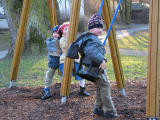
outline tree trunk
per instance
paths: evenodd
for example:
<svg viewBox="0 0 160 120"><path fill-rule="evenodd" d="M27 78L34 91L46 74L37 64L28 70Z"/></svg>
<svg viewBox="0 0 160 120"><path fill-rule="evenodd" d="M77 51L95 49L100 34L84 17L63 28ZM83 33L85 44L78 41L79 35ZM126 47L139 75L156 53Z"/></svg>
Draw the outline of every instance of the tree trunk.
<svg viewBox="0 0 160 120"><path fill-rule="evenodd" d="M126 3L126 16L125 14L126 18L125 24L126 22L126 24L130 24L131 20L131 10L132 0L128 0Z"/></svg>
<svg viewBox="0 0 160 120"><path fill-rule="evenodd" d="M126 24L130 24L131 18L131 8L132 0L123 0L120 7L120 15L122 22L124 22ZM118 0L118 1L119 1L120 0Z"/></svg>
<svg viewBox="0 0 160 120"><path fill-rule="evenodd" d="M27 29L26 32L24 44L23 53L32 53L32 49L30 48L34 48L31 46L38 46L39 50L37 51L42 52L44 45L43 41L45 40L47 36L48 30L50 30L49 14L48 10L47 1L45 0L32 0L29 16ZM19 27L19 24L23 1L24 0L2 0L2 1L4 8L5 13L7 17L8 25L10 30L11 38L11 44L9 49L8 56L13 56L14 52L15 42L16 44L17 31ZM60 13L57 0L55 0L57 16L58 16L59 19Z"/></svg>
<svg viewBox="0 0 160 120"><path fill-rule="evenodd" d="M13 56L15 43L16 43L16 34L17 36L16 28L13 23L11 16L9 14L6 3L6 0L2 0L2 5L4 9L4 11L6 15L6 17L8 24L11 37L11 42L10 47L8 53L7 57L8 56Z"/></svg>

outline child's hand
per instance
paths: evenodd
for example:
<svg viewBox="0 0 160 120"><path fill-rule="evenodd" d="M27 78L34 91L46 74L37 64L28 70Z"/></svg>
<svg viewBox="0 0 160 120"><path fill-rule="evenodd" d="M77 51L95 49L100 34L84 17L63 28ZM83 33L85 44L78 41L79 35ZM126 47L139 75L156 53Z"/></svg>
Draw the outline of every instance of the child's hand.
<svg viewBox="0 0 160 120"><path fill-rule="evenodd" d="M105 45L104 49L105 47L105 51L107 54L107 47Z"/></svg>
<svg viewBox="0 0 160 120"><path fill-rule="evenodd" d="M103 70L106 69L106 64L104 59L103 62L100 64L99 68L102 68Z"/></svg>

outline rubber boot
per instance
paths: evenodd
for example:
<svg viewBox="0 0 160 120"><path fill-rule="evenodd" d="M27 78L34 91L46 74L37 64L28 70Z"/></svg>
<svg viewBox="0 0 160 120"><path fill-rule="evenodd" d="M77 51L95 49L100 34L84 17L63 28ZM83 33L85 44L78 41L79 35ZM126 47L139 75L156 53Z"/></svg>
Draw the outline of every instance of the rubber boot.
<svg viewBox="0 0 160 120"><path fill-rule="evenodd" d="M97 107L94 107L93 113L97 115L99 115L103 116L104 114L104 112L102 108L95 106Z"/></svg>
<svg viewBox="0 0 160 120"><path fill-rule="evenodd" d="M85 87L81 87L80 85L80 89L79 94L85 96L90 96L90 92L89 94L86 90L85 92Z"/></svg>
<svg viewBox="0 0 160 120"><path fill-rule="evenodd" d="M112 111L108 111L104 112L104 117L107 118L117 118L118 116L116 112Z"/></svg>
<svg viewBox="0 0 160 120"><path fill-rule="evenodd" d="M40 98L43 100L47 99L51 97L50 92L50 88L44 88L43 91L43 96Z"/></svg>

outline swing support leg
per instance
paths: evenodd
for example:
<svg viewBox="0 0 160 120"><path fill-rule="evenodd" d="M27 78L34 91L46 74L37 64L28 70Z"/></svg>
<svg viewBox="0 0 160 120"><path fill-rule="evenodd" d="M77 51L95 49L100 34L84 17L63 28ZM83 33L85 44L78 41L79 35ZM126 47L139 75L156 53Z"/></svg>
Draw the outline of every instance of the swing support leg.
<svg viewBox="0 0 160 120"><path fill-rule="evenodd" d="M113 22L112 19L112 14L109 2L109 0L104 0L102 12L104 19L104 23L108 31L110 31L110 34L106 34L109 36L105 38L109 38L108 39L110 50L113 66L116 80L117 84L117 87L121 89L121 95L124 96L125 96L125 83L123 71L121 62L119 50L117 42L115 33L115 29L114 26L112 26L114 20L118 11L118 7L117 6L116 12L114 16ZM121 1L122 0L120 0L118 6L120 5ZM111 25L111 26L108 25L112 24Z"/></svg>
<svg viewBox="0 0 160 120"><path fill-rule="evenodd" d="M66 47L67 50L69 46L69 45L76 40L77 33L78 29L79 17L80 10L81 0L73 0L72 5L71 13L70 22L68 37L67 39L68 39ZM60 93L62 97L63 96L61 100L61 102L66 102L67 97L65 96L69 96L71 83L72 72L73 62L75 62L71 59L66 57L65 59L64 66L62 81L61 85L61 89Z"/></svg>
<svg viewBox="0 0 160 120"><path fill-rule="evenodd" d="M122 96L126 96L125 88L122 88L121 90L121 94Z"/></svg>
<svg viewBox="0 0 160 120"><path fill-rule="evenodd" d="M8 86L9 89L13 87L15 82L15 80L10 80L9 87Z"/></svg>
<svg viewBox="0 0 160 120"><path fill-rule="evenodd" d="M67 96L62 96L61 100L61 104L65 104L67 100Z"/></svg>
<svg viewBox="0 0 160 120"><path fill-rule="evenodd" d="M11 70L10 75L10 83L9 88L13 87L14 85L15 80L16 82L19 66L21 57L23 48L25 34L27 25L29 11L31 2L31 0L24 0L23 3L22 11L20 21L19 28L17 36L16 44L15 47L14 54L12 62Z"/></svg>
<svg viewBox="0 0 160 120"><path fill-rule="evenodd" d="M149 117L149 118L146 119L148 120L159 120L156 118Z"/></svg>

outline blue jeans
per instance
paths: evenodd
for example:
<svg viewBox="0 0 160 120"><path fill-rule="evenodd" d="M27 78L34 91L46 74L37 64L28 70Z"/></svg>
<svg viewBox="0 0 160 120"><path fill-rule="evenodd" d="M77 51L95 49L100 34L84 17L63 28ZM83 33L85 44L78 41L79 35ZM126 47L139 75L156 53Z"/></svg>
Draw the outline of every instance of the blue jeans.
<svg viewBox="0 0 160 120"><path fill-rule="evenodd" d="M57 69L59 65L59 58L61 57L59 57L48 55L48 67L53 69Z"/></svg>
<svg viewBox="0 0 160 120"><path fill-rule="evenodd" d="M63 73L64 63L60 64L59 65L59 71L61 72L61 76L63 76ZM72 69L77 70L78 68L78 63L76 62L74 62L74 68ZM84 79L76 75L74 76L75 78L75 80L81 80ZM80 69L83 70L83 68ZM73 72L72 73L73 75Z"/></svg>

